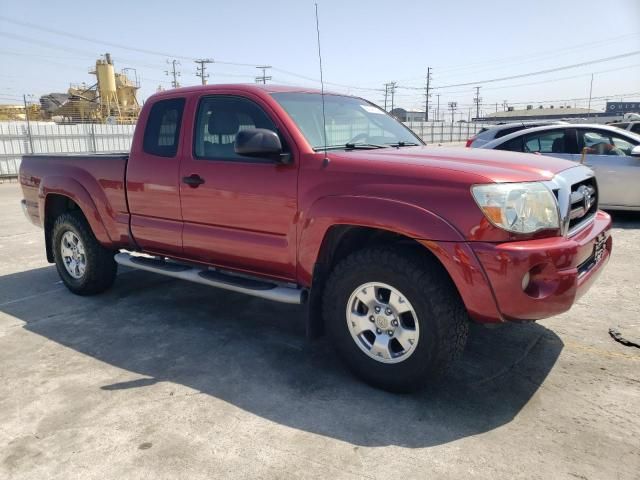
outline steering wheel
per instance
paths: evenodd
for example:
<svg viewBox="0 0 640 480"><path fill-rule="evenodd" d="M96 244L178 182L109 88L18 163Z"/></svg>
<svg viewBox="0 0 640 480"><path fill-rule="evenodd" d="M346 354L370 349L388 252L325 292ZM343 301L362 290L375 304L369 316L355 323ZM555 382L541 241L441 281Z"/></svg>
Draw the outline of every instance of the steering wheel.
<svg viewBox="0 0 640 480"><path fill-rule="evenodd" d="M363 133L358 134L346 143L355 143L360 140L365 140L368 138L368 134L363 132Z"/></svg>

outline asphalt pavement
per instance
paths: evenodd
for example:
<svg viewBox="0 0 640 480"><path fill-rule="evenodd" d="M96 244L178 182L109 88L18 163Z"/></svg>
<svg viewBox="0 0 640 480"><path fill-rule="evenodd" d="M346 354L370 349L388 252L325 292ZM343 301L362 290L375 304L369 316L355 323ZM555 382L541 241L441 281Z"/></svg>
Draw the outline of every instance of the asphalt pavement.
<svg viewBox="0 0 640 480"><path fill-rule="evenodd" d="M614 250L610 263L594 287L569 312L537 323L492 329L473 327L466 353L445 383L414 395L396 395L376 390L353 378L336 357L326 339L309 343L304 336L302 308L274 303L137 271L121 270L113 289L97 297L75 297L61 284L54 267L46 262L42 231L29 224L20 211L18 185L0 183L0 479L213 479L218 478L517 479L637 479L640 473L640 349L616 342L607 332L613 326L632 332L640 321L640 214L615 215Z"/></svg>

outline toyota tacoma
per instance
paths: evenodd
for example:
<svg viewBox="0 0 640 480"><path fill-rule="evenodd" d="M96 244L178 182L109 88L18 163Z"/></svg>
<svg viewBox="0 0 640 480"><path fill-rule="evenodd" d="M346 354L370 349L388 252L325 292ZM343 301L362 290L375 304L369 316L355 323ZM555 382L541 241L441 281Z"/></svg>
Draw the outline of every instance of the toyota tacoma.
<svg viewBox="0 0 640 480"><path fill-rule="evenodd" d="M265 85L216 85L175 89L155 94L143 106L129 154L25 155L20 168L24 212L33 223L43 227L47 257L71 292L81 295L98 294L113 285L118 264L280 302L306 304L305 327L312 338L324 333L354 373L373 385L395 391L415 390L443 375L464 348L470 321L488 325L533 321L565 312L593 283L608 260L612 248L610 216L598 209L598 185L591 169L568 161L514 152L425 146L421 139L381 109L364 99L300 88Z"/></svg>

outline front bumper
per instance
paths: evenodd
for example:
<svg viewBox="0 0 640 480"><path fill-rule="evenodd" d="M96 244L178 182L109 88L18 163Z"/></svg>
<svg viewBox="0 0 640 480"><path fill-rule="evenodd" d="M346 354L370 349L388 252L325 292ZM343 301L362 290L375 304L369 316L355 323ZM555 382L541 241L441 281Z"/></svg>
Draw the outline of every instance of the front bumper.
<svg viewBox="0 0 640 480"><path fill-rule="evenodd" d="M570 238L560 237L505 243L419 241L438 257L452 278L472 319L482 323L497 323L507 321L532 321L556 315L566 311L590 288L608 261L612 250L611 217L604 212L598 211L592 223Z"/></svg>
<svg viewBox="0 0 640 480"><path fill-rule="evenodd" d="M568 310L592 285L608 261L612 250L612 239L610 235L611 217L604 212L598 211L592 224L570 238L558 237L546 239L498 244L473 243L472 248L484 270L491 285L498 308L504 320L514 320L518 321L535 320L559 314Z"/></svg>

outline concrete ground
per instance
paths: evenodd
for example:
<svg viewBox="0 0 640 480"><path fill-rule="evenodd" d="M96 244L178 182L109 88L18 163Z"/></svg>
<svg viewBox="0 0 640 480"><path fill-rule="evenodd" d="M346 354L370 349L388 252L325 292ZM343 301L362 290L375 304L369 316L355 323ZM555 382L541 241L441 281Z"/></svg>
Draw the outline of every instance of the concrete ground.
<svg viewBox="0 0 640 480"><path fill-rule="evenodd" d="M474 327L465 355L445 385L414 395L394 395L373 389L352 378L324 341L307 344L301 323L302 309L268 302L138 271L121 272L114 288L98 297L75 297L62 286L54 268L45 262L42 232L30 225L20 213L18 186L0 183L0 479L242 478L345 478L638 479L640 470L640 350L614 342L608 333L609 326L629 327L640 322L640 215L616 216L613 259L595 286L570 312L536 324L509 326L495 330Z"/></svg>

